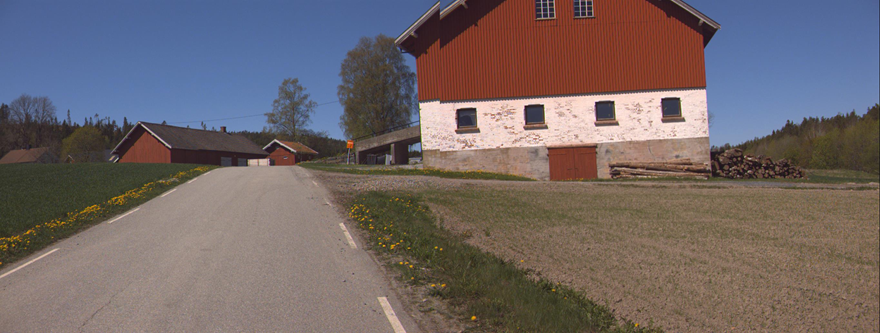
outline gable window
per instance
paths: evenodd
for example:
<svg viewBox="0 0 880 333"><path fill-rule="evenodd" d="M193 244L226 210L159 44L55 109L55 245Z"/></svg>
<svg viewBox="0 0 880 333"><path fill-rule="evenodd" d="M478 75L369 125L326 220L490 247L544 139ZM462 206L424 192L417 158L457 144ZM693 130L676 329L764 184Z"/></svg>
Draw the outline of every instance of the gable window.
<svg viewBox="0 0 880 333"><path fill-rule="evenodd" d="M574 0L574 13L576 18L581 18L594 17L593 12L593 0Z"/></svg>
<svg viewBox="0 0 880 333"><path fill-rule="evenodd" d="M458 129L470 129L477 128L476 108L464 108L456 110L457 126Z"/></svg>
<svg viewBox="0 0 880 333"><path fill-rule="evenodd" d="M682 118L681 109L681 103L680 98L662 98L662 118Z"/></svg>
<svg viewBox="0 0 880 333"><path fill-rule="evenodd" d="M596 121L612 121L616 120L615 109L615 103L612 101L601 101L595 103L596 117Z"/></svg>
<svg viewBox="0 0 880 333"><path fill-rule="evenodd" d="M536 19L551 19L555 18L555 0L536 0L535 4L536 12Z"/></svg>

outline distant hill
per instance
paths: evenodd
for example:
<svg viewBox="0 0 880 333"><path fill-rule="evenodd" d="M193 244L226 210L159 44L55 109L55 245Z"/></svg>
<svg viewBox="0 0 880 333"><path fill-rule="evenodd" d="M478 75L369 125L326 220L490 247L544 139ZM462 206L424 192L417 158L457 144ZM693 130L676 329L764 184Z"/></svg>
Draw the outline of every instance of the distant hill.
<svg viewBox="0 0 880 333"><path fill-rule="evenodd" d="M767 136L747 141L736 146L749 154L770 156L777 159L784 158L801 167L813 169L846 169L863 171L877 174L880 170L880 119L880 104L875 104L861 117L854 111L829 118L804 118L800 124L789 121L780 129Z"/></svg>

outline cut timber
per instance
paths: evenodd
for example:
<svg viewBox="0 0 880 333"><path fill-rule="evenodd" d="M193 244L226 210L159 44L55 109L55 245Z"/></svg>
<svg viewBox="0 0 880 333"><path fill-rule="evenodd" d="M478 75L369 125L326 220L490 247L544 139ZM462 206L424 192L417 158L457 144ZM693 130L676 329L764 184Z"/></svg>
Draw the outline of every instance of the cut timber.
<svg viewBox="0 0 880 333"><path fill-rule="evenodd" d="M621 167L611 168L612 175L633 176L643 176L662 177L685 178L692 178L707 179L709 175L702 173L683 172L665 171L649 170Z"/></svg>
<svg viewBox="0 0 880 333"><path fill-rule="evenodd" d="M663 171L684 172L711 173L710 167L705 165L699 165L691 164L687 165L681 164L674 164L662 162L661 163L655 162L620 162L616 163L611 163L610 167L614 168L617 167Z"/></svg>

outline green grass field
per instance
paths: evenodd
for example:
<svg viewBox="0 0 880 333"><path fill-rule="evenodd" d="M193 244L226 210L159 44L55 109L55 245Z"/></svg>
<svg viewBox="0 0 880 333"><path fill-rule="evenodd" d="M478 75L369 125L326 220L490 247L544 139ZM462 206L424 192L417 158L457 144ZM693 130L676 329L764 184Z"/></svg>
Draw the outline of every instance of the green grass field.
<svg viewBox="0 0 880 333"><path fill-rule="evenodd" d="M123 164L96 163L92 164L58 164L0 165L0 223L0 238L13 236L24 232L38 224L66 216L67 213L80 211L88 206L104 202L129 190L135 189L146 183L166 178L178 172L193 169L199 165L181 164Z"/></svg>
<svg viewBox="0 0 880 333"><path fill-rule="evenodd" d="M860 171L846 170L819 170L815 169L813 170L807 170L807 178L806 182L823 183L863 183L880 182L880 175Z"/></svg>

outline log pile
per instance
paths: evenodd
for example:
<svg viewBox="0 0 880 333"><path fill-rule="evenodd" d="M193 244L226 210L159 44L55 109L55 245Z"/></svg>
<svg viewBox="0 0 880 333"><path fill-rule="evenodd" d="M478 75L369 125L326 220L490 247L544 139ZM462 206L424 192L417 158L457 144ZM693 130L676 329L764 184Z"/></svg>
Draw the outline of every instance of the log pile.
<svg viewBox="0 0 880 333"><path fill-rule="evenodd" d="M659 178L677 178L700 179L707 179L711 174L710 166L700 163L694 163L689 159L679 159L663 162L618 162L610 164L612 179L619 179Z"/></svg>
<svg viewBox="0 0 880 333"><path fill-rule="evenodd" d="M741 149L735 148L719 153L713 153L712 160L712 174L716 177L721 177L733 179L771 179L775 178L796 179L804 178L806 174L800 167L793 165L786 159L782 159L774 162L770 157L762 156L757 157L744 154Z"/></svg>

